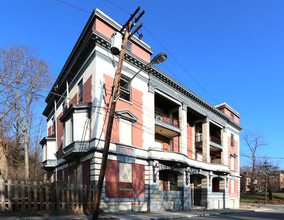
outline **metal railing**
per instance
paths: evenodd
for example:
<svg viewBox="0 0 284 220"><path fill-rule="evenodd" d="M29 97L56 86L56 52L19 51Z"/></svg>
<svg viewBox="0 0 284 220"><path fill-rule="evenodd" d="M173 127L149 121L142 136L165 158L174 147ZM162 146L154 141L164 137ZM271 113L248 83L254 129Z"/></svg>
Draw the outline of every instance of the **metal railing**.
<svg viewBox="0 0 284 220"><path fill-rule="evenodd" d="M210 141L211 141L217 144L221 145L222 143L221 139L211 136L210 137ZM202 133L199 133L195 135L195 142L197 143L202 142Z"/></svg>
<svg viewBox="0 0 284 220"><path fill-rule="evenodd" d="M177 119L175 119L172 117L168 115L156 111L155 114L155 119L164 123L166 123L172 125L176 127L179 127L179 123Z"/></svg>
<svg viewBox="0 0 284 220"><path fill-rule="evenodd" d="M215 138L217 137L210 136L210 141L211 141L217 144L221 145L221 139L219 138Z"/></svg>

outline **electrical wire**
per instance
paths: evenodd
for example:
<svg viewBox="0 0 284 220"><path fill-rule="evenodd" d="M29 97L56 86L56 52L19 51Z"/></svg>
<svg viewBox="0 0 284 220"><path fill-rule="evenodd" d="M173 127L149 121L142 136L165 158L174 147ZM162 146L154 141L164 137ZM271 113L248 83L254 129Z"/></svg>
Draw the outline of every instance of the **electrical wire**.
<svg viewBox="0 0 284 220"><path fill-rule="evenodd" d="M144 25L143 27L158 44L166 51L168 55L170 55L178 66L195 82L211 99L217 103L219 102L201 85L201 84L177 59L175 57L162 43L159 39L152 34ZM83 9L69 3L65 2L61 0L56 0L66 5L70 6L74 8L88 13L91 14L91 13ZM110 4L111 4L124 12L128 14L132 14L131 13L109 0L104 0L107 2ZM172 72L174 71L170 71L181 83L182 81ZM169 69L168 67L165 68Z"/></svg>
<svg viewBox="0 0 284 220"><path fill-rule="evenodd" d="M174 60L197 84L205 93L215 101L217 102L201 85L180 63L166 48L148 29L144 27L147 32L161 45ZM70 6L81 11L91 14L90 12L78 7L66 2L61 0L57 0L57 1L69 6ZM48 92L61 98L69 99L73 101L75 101L74 100L54 92L44 90L46 91L44 92ZM108 0L106 0L106 1L123 11L129 14L131 14L112 2ZM177 78L178 78L167 66L166 68ZM103 108L106 109L106 113L108 112L109 108ZM104 123L105 125L106 118L108 117L105 117ZM103 131L103 128L102 131L99 139L100 139ZM146 127L142 124L139 124L143 127ZM152 117L152 115L147 115L150 117ZM98 106L91 106L94 107L100 107ZM152 129L148 127L147 129ZM144 130L142 130L145 132L148 132ZM153 135L156 135L152 133L150 133ZM139 103L139 104L143 105L140 103ZM144 106L143 106L144 108L146 107ZM44 91L43 89L42 91ZM99 114L101 114L100 112ZM137 126L136 128L138 128ZM104 128L104 125L103 126Z"/></svg>
<svg viewBox="0 0 284 220"><path fill-rule="evenodd" d="M90 14L92 13L86 10L76 6L67 2L60 0L56 0L61 3L69 6L81 11L86 13Z"/></svg>
<svg viewBox="0 0 284 220"><path fill-rule="evenodd" d="M141 123L137 122L141 127L145 128L145 129L142 129L136 126L133 126L136 128L142 130L142 131L152 135L155 135L155 131L152 128L148 127ZM147 114L151 112L150 111L149 109L145 111L138 109L140 108L134 108L141 113L143 113L145 116L152 117L152 113L151 115L149 114ZM99 139L100 141L103 132L103 128L104 128L107 117L105 117L105 118L101 134L100 135ZM110 104L111 98L111 93L106 92L108 93L105 94L109 95L109 100L108 105ZM108 112L109 108L101 107L102 108L106 110L106 114ZM6 77L7 78L12 79L11 77L5 76L0 74L2 77ZM27 83L17 80L18 83L22 83L25 84ZM60 96L64 98L68 98L67 97L59 95ZM97 106L91 105L93 106L91 107L99 107ZM111 91L107 89L106 87L106 91ZM190 150L191 153L195 153L194 152ZM53 94L57 95L59 94L55 93ZM141 104L141 103L137 101L137 103ZM191 138L187 137L188 140ZM72 100L74 101L74 99L69 99ZM84 129L85 131L85 127L84 125ZM190 133L191 135L194 133ZM100 142L98 142L97 147L99 143ZM181 146L184 147L186 146ZM134 101L136 101L135 99ZM146 113L147 111L148 113ZM101 114L100 112L99 114ZM145 130L146 128L147 130ZM188 147L187 145L186 147Z"/></svg>

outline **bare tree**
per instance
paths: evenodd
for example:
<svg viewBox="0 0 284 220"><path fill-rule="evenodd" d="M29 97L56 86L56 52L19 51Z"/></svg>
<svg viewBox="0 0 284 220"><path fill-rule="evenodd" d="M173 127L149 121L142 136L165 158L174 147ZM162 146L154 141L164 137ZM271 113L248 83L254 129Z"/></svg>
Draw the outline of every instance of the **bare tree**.
<svg viewBox="0 0 284 220"><path fill-rule="evenodd" d="M5 104L5 109L3 109L2 117L4 118L8 113L12 114L18 129L24 150L25 172L25 179L28 180L30 176L29 159L29 142L30 138L29 136L32 125L33 117L32 110L36 113L38 102L43 99L43 90L49 88L52 81L51 75L49 74L50 68L46 61L40 59L36 48L32 48L21 45L19 47L13 44L5 48L1 48L1 56L0 61L3 66L1 64L0 77L0 82L2 86L1 93L1 98L0 102ZM1 116L0 118L0 126L1 124Z"/></svg>
<svg viewBox="0 0 284 220"><path fill-rule="evenodd" d="M278 162L274 162L270 160L269 159L267 156L264 156L261 162L261 175L259 175L260 179L262 179L262 181L260 181L260 184L262 184L264 189L265 189L266 195L268 190L269 196L269 200L273 200L273 196L272 192L276 192L280 191L280 174L281 172L278 165ZM265 196L266 198L268 197L266 196Z"/></svg>
<svg viewBox="0 0 284 220"><path fill-rule="evenodd" d="M264 140L263 136L251 131L246 131L242 136L243 141L245 142L248 147L249 151L248 153L243 153L242 156L246 157L250 160L251 164L251 183L250 188L252 193L255 193L255 189L256 185L257 177L260 171L261 170L257 168L259 167L258 165L260 161L258 159L258 154L261 146L264 146L268 144L264 141Z"/></svg>

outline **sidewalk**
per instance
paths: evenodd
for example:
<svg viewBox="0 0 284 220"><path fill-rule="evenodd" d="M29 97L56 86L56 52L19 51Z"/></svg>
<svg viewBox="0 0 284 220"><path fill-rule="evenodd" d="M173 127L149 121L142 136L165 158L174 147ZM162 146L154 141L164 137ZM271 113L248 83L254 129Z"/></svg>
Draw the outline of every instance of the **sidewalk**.
<svg viewBox="0 0 284 220"><path fill-rule="evenodd" d="M145 220L150 219L175 219L190 218L204 216L216 216L220 215L238 213L253 212L256 210L252 209L224 209L222 210L211 210L199 211L195 210L191 211L167 211L159 213L138 213L116 214L107 214L101 215L100 214L99 219L115 219L120 220L141 219ZM0 217L0 220L46 220L50 219L55 220L69 219L74 220L84 220L91 219L91 216L31 216L29 217Z"/></svg>
<svg viewBox="0 0 284 220"><path fill-rule="evenodd" d="M142 220L151 219L176 219L189 218L205 216L215 216L227 214L240 213L249 212L253 212L256 210L246 209L224 209L222 210L218 210L192 211L167 211L159 213L135 213L123 214L100 216L102 220L103 219L108 219L110 218L123 220L136 219L144 219Z"/></svg>

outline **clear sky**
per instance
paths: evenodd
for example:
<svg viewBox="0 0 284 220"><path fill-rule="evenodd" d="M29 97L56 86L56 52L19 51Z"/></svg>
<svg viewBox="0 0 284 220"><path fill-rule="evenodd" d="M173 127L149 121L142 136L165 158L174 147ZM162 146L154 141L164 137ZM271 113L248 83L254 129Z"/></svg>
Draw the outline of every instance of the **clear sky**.
<svg viewBox="0 0 284 220"><path fill-rule="evenodd" d="M56 77L68 57L93 9L98 8L119 23L124 24L134 10L139 6L146 12L140 20L145 25L140 32L145 36L141 39L151 46L155 53L166 52L169 56L167 61L158 67L201 97L213 105L226 102L241 115L241 124L245 130L252 130L263 135L268 145L262 148L261 155L266 155L272 157L284 157L284 101L283 83L284 79L284 27L284 0L278 0L170 0L127 0L65 0L63 1L77 7L73 7L58 0L15 0L11 1L2 1L0 7L0 47L12 43L38 47L41 58L48 60L53 67L53 73ZM284 159L274 160L279 161L279 165L284 169ZM245 144L241 142L241 148L243 152L247 151ZM246 161L241 158L241 165L246 165Z"/></svg>

